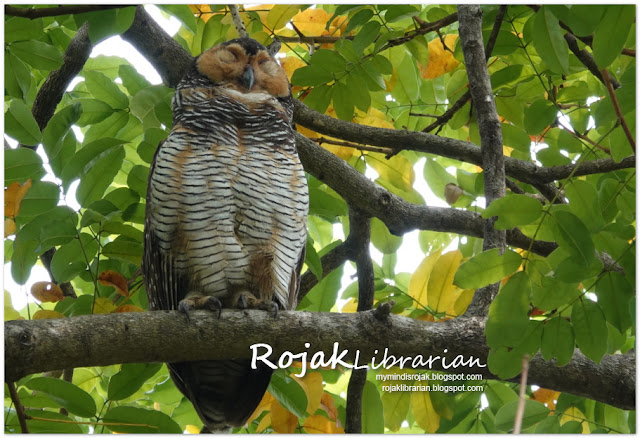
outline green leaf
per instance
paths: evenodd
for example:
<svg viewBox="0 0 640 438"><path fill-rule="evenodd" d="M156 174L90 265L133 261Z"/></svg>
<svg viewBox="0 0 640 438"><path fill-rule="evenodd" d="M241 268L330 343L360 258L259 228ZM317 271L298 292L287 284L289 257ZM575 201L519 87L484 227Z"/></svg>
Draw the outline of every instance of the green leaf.
<svg viewBox="0 0 640 438"><path fill-rule="evenodd" d="M136 265L140 265L143 251L142 243L122 238L117 238L115 241L107 243L103 248L103 255L112 259L125 261Z"/></svg>
<svg viewBox="0 0 640 438"><path fill-rule="evenodd" d="M556 120L558 110L552 103L545 99L538 99L531 104L530 106L525 108L524 115L524 125L526 132L530 135L535 135L539 134Z"/></svg>
<svg viewBox="0 0 640 438"><path fill-rule="evenodd" d="M167 415L159 411L151 410L128 406L117 406L107 411L103 418L106 427L113 432L124 433L175 433L179 434L183 433L179 425Z"/></svg>
<svg viewBox="0 0 640 438"><path fill-rule="evenodd" d="M369 21L364 25L356 35L353 40L353 50L357 56L362 56L364 49L374 42L379 35L381 26L379 22L373 21Z"/></svg>
<svg viewBox="0 0 640 438"><path fill-rule="evenodd" d="M511 85L512 82L518 81L522 80L521 76L523 68L522 64L508 66L491 74L491 82L493 90L497 90L501 87Z"/></svg>
<svg viewBox="0 0 640 438"><path fill-rule="evenodd" d="M136 192L142 197L146 197L148 176L150 170L148 166L136 165L129 172L127 179L127 185Z"/></svg>
<svg viewBox="0 0 640 438"><path fill-rule="evenodd" d="M35 181L26 193L20 205L20 208L18 216L20 218L25 218L37 216L54 208L58 203L60 199L60 189L56 184L49 182Z"/></svg>
<svg viewBox="0 0 640 438"><path fill-rule="evenodd" d="M384 254L388 254L395 253L402 244L403 237L392 235L384 223L377 218L371 218L371 241L374 246L375 247Z"/></svg>
<svg viewBox="0 0 640 438"><path fill-rule="evenodd" d="M16 99L12 99L9 106L9 110L5 114L5 133L18 141L22 144L32 146L37 146L41 140L41 134L40 129L29 108L22 100Z"/></svg>
<svg viewBox="0 0 640 438"><path fill-rule="evenodd" d="M565 304L569 304L582 294L580 290L577 283L569 283L561 281L553 277L546 276L541 278L541 285L533 284L531 300L533 305L537 308L550 311L556 309Z"/></svg>
<svg viewBox="0 0 640 438"><path fill-rule="evenodd" d="M317 65L309 65L297 69L293 74L291 80L291 85L306 86L318 86L333 81L334 78L332 74L327 71L323 68Z"/></svg>
<svg viewBox="0 0 640 438"><path fill-rule="evenodd" d="M349 90L349 93L354 105L363 112L367 112L371 105L371 94L366 86L363 78L359 77L357 73L350 73L346 79L346 85Z"/></svg>
<svg viewBox="0 0 640 438"><path fill-rule="evenodd" d="M133 21L135 14L135 6L130 7L107 10L78 14L73 15L74 21L79 28L84 22L88 22L89 26L89 36L93 45L97 45L101 41L113 35L118 35L126 31L130 26Z"/></svg>
<svg viewBox="0 0 640 438"><path fill-rule="evenodd" d="M297 14L300 9L300 5L283 5L280 4L273 6L267 15L267 27L273 31L278 30L286 26L289 21Z"/></svg>
<svg viewBox="0 0 640 438"><path fill-rule="evenodd" d="M450 183L456 184L456 177L447 172L443 166L439 164L437 160L427 157L425 163L423 172L424 178L432 192L441 199L445 201L445 186Z"/></svg>
<svg viewBox="0 0 640 438"><path fill-rule="evenodd" d="M399 85L404 92L410 103L418 99L420 94L420 81L415 60L413 57L407 55L402 60L396 70L398 78L398 84L396 87L397 89Z"/></svg>
<svg viewBox="0 0 640 438"><path fill-rule="evenodd" d="M310 65L316 65L331 73L335 73L344 71L346 67L347 63L345 59L337 52L332 50L322 49L318 49L313 55L310 59Z"/></svg>
<svg viewBox="0 0 640 438"><path fill-rule="evenodd" d="M60 177L66 186L74 180L87 173L94 165L96 161L108 154L114 149L123 143L124 141L112 138L102 138L102 139L86 144L75 154L73 158L63 169Z"/></svg>
<svg viewBox="0 0 640 438"><path fill-rule="evenodd" d="M557 229L556 237L559 245L570 251L578 263L585 267L590 265L595 256L595 248L588 229L580 219L572 213L565 211L558 210L551 215L556 219Z"/></svg>
<svg viewBox="0 0 640 438"><path fill-rule="evenodd" d="M32 74L28 66L9 51L5 51L5 86L9 95L21 99L27 99L31 90L32 82Z"/></svg>
<svg viewBox="0 0 640 438"><path fill-rule="evenodd" d="M295 415L300 418L305 416L308 401L304 390L297 381L292 378L281 373L275 372L272 377L268 389L269 391L280 404Z"/></svg>
<svg viewBox="0 0 640 438"><path fill-rule="evenodd" d="M635 19L635 5L607 5L602 19L594 32L593 39L593 57L599 69L603 69L607 67L619 56L623 48L630 30Z"/></svg>
<svg viewBox="0 0 640 438"><path fill-rule="evenodd" d="M43 132L42 144L53 170L56 175L60 175L61 169L71 154L75 153L75 134L68 135L71 127L79 118L82 111L81 105L76 102L65 107L56 113L48 123Z"/></svg>
<svg viewBox="0 0 640 438"><path fill-rule="evenodd" d="M298 306L298 310L303 310L319 312L328 312L332 309L336 302L338 293L340 288L343 269L342 266L330 273L315 286L311 290L303 299Z"/></svg>
<svg viewBox="0 0 640 438"><path fill-rule="evenodd" d="M9 49L14 55L26 63L37 69L50 71L58 69L63 63L62 53L55 47L40 41L33 40L11 43Z"/></svg>
<svg viewBox="0 0 640 438"><path fill-rule="evenodd" d="M381 399L383 407L384 421L385 426L392 432L398 432L409 411L411 396L410 392L394 392L392 393L383 393Z"/></svg>
<svg viewBox="0 0 640 438"><path fill-rule="evenodd" d="M496 229L501 230L511 229L517 226L530 224L539 218L542 211L542 204L537 200L529 196L518 194L509 194L493 201L490 204L482 213L483 219L488 219L494 216L498 216L495 226Z"/></svg>
<svg viewBox="0 0 640 438"><path fill-rule="evenodd" d="M151 84L143 75L139 74L135 68L129 65L119 65L118 75L122 81L123 85L127 90L132 97L140 90L151 86Z"/></svg>
<svg viewBox="0 0 640 438"><path fill-rule="evenodd" d="M545 360L549 361L555 356L557 366L564 366L570 361L574 353L574 335L570 322L561 316L557 316L550 319L544 326L542 337L541 352Z"/></svg>
<svg viewBox="0 0 640 438"><path fill-rule="evenodd" d="M600 305L586 298L580 300L573 305L571 313L571 322L575 336L576 343L584 355L593 360L594 362L599 363L607 350L607 340L608 332L604 315Z"/></svg>
<svg viewBox="0 0 640 438"><path fill-rule="evenodd" d="M85 98L74 101L80 104L82 109L80 118L77 120L76 125L82 127L99 123L114 113L114 109L101 100Z"/></svg>
<svg viewBox="0 0 640 438"><path fill-rule="evenodd" d="M98 100L107 104L114 109L123 109L129 107L129 101L127 96L121 91L116 83L101 72L95 71L88 71L84 73L86 86L89 92Z"/></svg>
<svg viewBox="0 0 640 438"><path fill-rule="evenodd" d="M97 141L106 137L113 138L119 138L120 133L128 122L130 117L129 111L120 110L115 112L101 122L91 125L89 129L85 132L84 141L83 139L84 144L88 144Z"/></svg>
<svg viewBox="0 0 640 438"><path fill-rule="evenodd" d="M98 248L98 243L94 237L86 233L81 233L79 239L75 239L70 242L59 247L52 258L51 265L51 272L58 282L64 282L72 280L83 272L87 270L87 258L90 264L92 259L96 255Z"/></svg>
<svg viewBox="0 0 640 438"><path fill-rule="evenodd" d="M522 430L525 430L533 426L548 417L550 412L548 408L542 403L533 400L525 399L524 413L522 419ZM497 429L508 432L513 429L517 409L518 409L519 400L516 400L504 405L497 413L495 417L495 425Z"/></svg>
<svg viewBox="0 0 640 438"><path fill-rule="evenodd" d="M112 376L109 381L108 392L107 398L111 401L122 400L132 395L138 391L146 381L156 374L163 365L160 363L131 363L127 364L122 364L121 369L118 373Z"/></svg>
<svg viewBox="0 0 640 438"><path fill-rule="evenodd" d="M485 333L487 344L492 348L505 347L513 347L519 343L529 323L529 296L531 288L527 272L521 271L513 275L501 289L489 308L489 316L485 328Z"/></svg>
<svg viewBox="0 0 640 438"><path fill-rule="evenodd" d="M13 182L23 182L30 178L33 180L39 180L45 173L41 157L33 150L26 148L18 148L16 149L5 149L4 154L4 162L5 186L9 185ZM6 127L6 119L5 124Z"/></svg>
<svg viewBox="0 0 640 438"><path fill-rule="evenodd" d="M536 14L534 23L533 40L534 47L544 62L554 73L569 74L569 65L568 46L563 36L564 32L560 26L558 19L545 5Z"/></svg>
<svg viewBox="0 0 640 438"><path fill-rule="evenodd" d="M604 225L604 220L601 211L593 206L598 205L598 196L595 187L591 184L585 181L577 179L572 179L569 183L565 185L565 192L569 202L569 207L572 213L579 217L587 227L591 233L599 232Z"/></svg>
<svg viewBox="0 0 640 438"><path fill-rule="evenodd" d="M321 260L313 245L313 241L311 237L307 236L306 250L305 255L305 263L310 271L311 271L319 281L322 277L323 270L322 267Z"/></svg>
<svg viewBox="0 0 640 438"><path fill-rule="evenodd" d="M605 10L616 6L608 5L603 5L587 4L582 5L574 4L571 7L570 12L563 21L570 27L575 36L586 36L591 35L601 21Z"/></svg>
<svg viewBox="0 0 640 438"><path fill-rule="evenodd" d="M389 5L384 15L385 19L388 23L394 22L413 17L420 14L420 10L418 10L415 6L411 5Z"/></svg>
<svg viewBox="0 0 640 438"><path fill-rule="evenodd" d="M359 11L350 18L344 33L347 34L352 30L357 27L362 25L370 20L373 16L373 10L366 8L368 9L363 9Z"/></svg>
<svg viewBox="0 0 640 438"><path fill-rule="evenodd" d="M485 384L485 389L484 393L489 404L489 408L493 414L497 413L499 409L508 403L519 400L518 394L505 383L489 380Z"/></svg>
<svg viewBox="0 0 640 438"><path fill-rule="evenodd" d="M350 121L352 120L354 109L354 102L350 94L350 90L347 86L340 82L336 82L334 85L333 100L334 108L338 117L343 120Z"/></svg>
<svg viewBox="0 0 640 438"><path fill-rule="evenodd" d="M384 409L378 390L374 384L369 381L366 381L362 393L362 434L368 434L372 433L379 434L384 433Z"/></svg>
<svg viewBox="0 0 640 438"><path fill-rule="evenodd" d="M92 162L91 168L82 176L76 192L76 198L81 206L86 206L102 197L106 189L110 186L121 167L125 156L125 152L123 147L118 145L108 152L96 160Z"/></svg>
<svg viewBox="0 0 640 438"><path fill-rule="evenodd" d="M529 152L531 145L531 140L529 136L525 131L514 125L503 123L501 125L504 145L509 146L519 151L525 152Z"/></svg>
<svg viewBox="0 0 640 438"><path fill-rule="evenodd" d="M495 283L512 274L518 269L522 261L521 255L511 250L505 250L504 254L500 255L497 248L480 253L474 256L461 265L454 278L454 284L464 289L476 289L491 284Z"/></svg>
<svg viewBox="0 0 640 438"><path fill-rule="evenodd" d="M622 333L632 326L634 322L633 314L628 310L634 296L634 290L632 286L622 274L615 272L607 272L596 285L596 294L598 298L598 303L601 307L608 322L618 329Z"/></svg>
<svg viewBox="0 0 640 438"><path fill-rule="evenodd" d="M176 18L188 29L195 35L197 31L197 25L195 15L187 5L173 5L159 4L158 7Z"/></svg>
<svg viewBox="0 0 640 438"><path fill-rule="evenodd" d="M160 127L160 123L155 114L155 109L158 105L163 104L166 98L173 93L168 88L162 85L157 85L142 89L135 94L131 102L131 110L132 114L142 121L145 127Z"/></svg>
<svg viewBox="0 0 640 438"><path fill-rule="evenodd" d="M35 40L41 37L43 33L43 21L41 18L35 19L31 19L20 17L11 17L4 22L4 28L5 44L17 41Z"/></svg>
<svg viewBox="0 0 640 438"><path fill-rule="evenodd" d="M86 418L92 417L96 415L96 406L93 398L87 393L75 385L64 380L47 377L36 377L29 380L26 385L29 389L44 392L53 400L69 412L75 415Z"/></svg>

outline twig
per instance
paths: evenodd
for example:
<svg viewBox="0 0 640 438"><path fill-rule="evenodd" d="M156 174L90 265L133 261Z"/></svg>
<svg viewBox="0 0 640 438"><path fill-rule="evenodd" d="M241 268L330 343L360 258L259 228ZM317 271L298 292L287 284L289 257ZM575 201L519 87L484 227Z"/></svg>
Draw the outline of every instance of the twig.
<svg viewBox="0 0 640 438"><path fill-rule="evenodd" d="M28 424L27 426L26 420L27 420L24 408L22 404L13 381L6 382L8 387L11 399L15 407L16 412L22 432L23 433L29 433Z"/></svg>
<svg viewBox="0 0 640 438"><path fill-rule="evenodd" d="M233 4L228 5L232 16L233 21L237 31L240 38L245 38L250 37L245 27L239 12L237 5Z"/></svg>
<svg viewBox="0 0 640 438"><path fill-rule="evenodd" d="M520 387L519 396L519 401L515 417L513 434L520 434L522 423L525 406L525 395L527 383L529 364L529 356L525 355L522 360L522 367Z"/></svg>
<svg viewBox="0 0 640 438"><path fill-rule="evenodd" d="M576 36L572 32L567 32L564 37L570 49L588 70L597 78L604 84L606 85L605 80L601 72L598 68L596 64L592 54L585 49L580 50L578 45ZM612 82L614 87L615 88L619 88L620 84L614 79Z"/></svg>
<svg viewBox="0 0 640 438"><path fill-rule="evenodd" d="M348 142L329 139L324 137L318 138L312 138L313 141L320 145L325 144L329 144L339 146L354 148L359 150L383 153L387 155L396 153L398 152L390 148L369 146L365 145Z"/></svg>
<svg viewBox="0 0 640 438"><path fill-rule="evenodd" d="M24 17L22 18L35 19L45 17L50 17L71 14L76 14L113 9L129 7L134 5L69 5L46 8L24 8L6 5L5 6L5 14L11 16Z"/></svg>
<svg viewBox="0 0 640 438"><path fill-rule="evenodd" d="M626 135L630 145L635 154L636 148L635 141L630 131L621 109L611 81L611 78L608 71L606 69L602 69L602 75L604 80L611 99L614 110L619 120Z"/></svg>

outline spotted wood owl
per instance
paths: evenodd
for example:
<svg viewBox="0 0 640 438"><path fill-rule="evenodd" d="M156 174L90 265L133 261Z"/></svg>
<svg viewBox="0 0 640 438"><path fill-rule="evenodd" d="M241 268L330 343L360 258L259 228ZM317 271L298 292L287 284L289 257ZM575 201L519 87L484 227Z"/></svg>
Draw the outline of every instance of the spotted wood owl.
<svg viewBox="0 0 640 438"><path fill-rule="evenodd" d="M146 204L143 273L151 310L180 310L188 315L191 309L255 308L273 311L294 308L306 241L306 219L308 208L308 192L305 175L296 151L292 125L293 101L285 72L264 46L249 38L240 38L216 46L200 54L178 85L172 102L173 127L168 137L157 149L150 171ZM272 373L270 368L251 369L248 359L168 363L170 374L179 390L190 400L209 431L224 431L244 425L264 395Z"/></svg>

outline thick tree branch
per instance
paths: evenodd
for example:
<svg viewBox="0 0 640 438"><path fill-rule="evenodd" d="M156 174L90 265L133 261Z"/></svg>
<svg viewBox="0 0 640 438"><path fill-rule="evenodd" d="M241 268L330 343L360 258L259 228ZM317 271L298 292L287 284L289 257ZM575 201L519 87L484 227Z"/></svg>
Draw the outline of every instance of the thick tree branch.
<svg viewBox="0 0 640 438"><path fill-rule="evenodd" d="M143 6L137 6L133 23L127 31L122 34L122 38L132 44L153 66L162 78L165 85L174 89L186 71L193 62L193 57L181 46L166 33L145 10Z"/></svg>
<svg viewBox="0 0 640 438"><path fill-rule="evenodd" d="M459 5L458 10L460 25L459 30L473 105L478 122L481 145L482 165L484 172L485 190L485 197L487 205L506 194L502 133L486 63L482 33L482 12L479 5ZM499 282L476 290L473 299L466 312L467 315L483 316L488 314L490 304L498 293ZM498 248L501 254L506 246L506 231L494 229L495 217L484 221L484 235L483 250Z"/></svg>
<svg viewBox="0 0 640 438"><path fill-rule="evenodd" d="M5 5L5 14L11 16L24 17L22 18L35 19L45 17L50 17L71 14L76 14L99 11L120 8L129 7L132 5L69 5L46 8L25 8Z"/></svg>
<svg viewBox="0 0 640 438"><path fill-rule="evenodd" d="M375 311L350 314L284 311L275 319L266 312L254 310L241 311L223 310L220 318L208 311L193 311L189 320L177 311L91 315L59 319L5 321L5 380L15 381L27 375L48 370L140 362L167 362L251 357L251 344L266 343L273 348L272 360L285 351L308 353L307 358L319 350L330 356L337 341L341 350L350 350L344 360L352 360L357 349L360 355L358 364L362 365L375 355L377 364L382 361L385 347L389 349L388 355L411 357L421 354L425 360L431 355L444 356L449 364L457 355L464 355L464 359L477 358L479 362L470 367L450 368L446 371L458 373L481 373L487 378L495 378L485 366L488 352L484 337L485 318L459 318L440 323L429 323L391 314L382 321L375 317ZM571 362L564 367L559 368L537 356L531 362L528 383L597 400L625 409L635 409L635 354L605 356L598 365L577 351ZM442 360L433 360L432 369L443 370ZM310 342L310 349L305 347L305 342Z"/></svg>
<svg viewBox="0 0 640 438"><path fill-rule="evenodd" d="M295 110L294 114L296 123L321 134L346 140L376 146L391 148L397 151L410 150L438 155L482 166L482 157L480 148L473 143L439 136L426 133L366 126L341 120L316 112L299 101L294 100ZM540 167L532 162L505 157L505 171L508 176L531 185L535 185L553 182L568 177L574 172L572 176L580 176L598 173L604 173L616 170L635 167L635 155L623 159L618 163L609 158L583 162L579 165L573 164L548 167Z"/></svg>
<svg viewBox="0 0 640 438"><path fill-rule="evenodd" d="M401 235L415 229L449 232L484 238L483 220L477 213L449 208L424 206L410 203L374 183L344 161L300 134L296 133L296 142L300 158L306 171L335 190L352 208L356 208L368 216L380 218L394 235ZM508 243L517 246L526 245L522 248L528 248L531 241L519 231L514 230L506 235ZM532 251L541 255L548 255L556 247L555 243L536 241L533 245ZM397 131L401 136L403 131Z"/></svg>

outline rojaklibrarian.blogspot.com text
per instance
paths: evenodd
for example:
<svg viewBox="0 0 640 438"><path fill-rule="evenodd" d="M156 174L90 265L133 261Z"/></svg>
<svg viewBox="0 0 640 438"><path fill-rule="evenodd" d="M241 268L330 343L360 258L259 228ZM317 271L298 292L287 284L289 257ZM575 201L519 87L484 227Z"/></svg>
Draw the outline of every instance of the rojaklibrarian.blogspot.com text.
<svg viewBox="0 0 640 438"><path fill-rule="evenodd" d="M251 367L256 370L259 361L272 369L287 368L292 365L294 361L300 361L302 365L301 372L295 377L303 377L306 373L307 369L330 368L334 369L338 366L353 369L388 369L395 366L401 368L413 368L451 370L461 367L470 368L485 368L486 364L481 363L479 359L472 356L466 357L459 355L448 357L437 355L396 356L390 353L387 347L383 351L375 350L370 363L360 363L360 350L355 350L353 363L349 363L344 360L350 350L341 350L338 342L334 342L332 353L328 356L320 350L309 357L309 353L305 352L294 354L286 350L277 360L270 360L273 349L268 343L251 344L252 356ZM310 343L305 343L305 348L310 348ZM442 354L447 354L448 350L444 349Z"/></svg>

